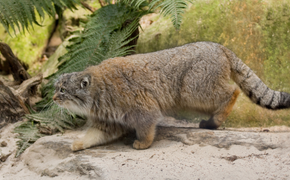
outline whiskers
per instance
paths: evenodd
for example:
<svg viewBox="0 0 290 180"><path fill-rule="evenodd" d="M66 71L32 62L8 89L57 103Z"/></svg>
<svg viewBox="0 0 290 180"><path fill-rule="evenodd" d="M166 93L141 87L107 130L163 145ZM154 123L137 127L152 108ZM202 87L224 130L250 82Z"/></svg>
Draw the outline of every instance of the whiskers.
<svg viewBox="0 0 290 180"><path fill-rule="evenodd" d="M60 111L60 115L63 116L64 116L64 108L60 106L59 107Z"/></svg>

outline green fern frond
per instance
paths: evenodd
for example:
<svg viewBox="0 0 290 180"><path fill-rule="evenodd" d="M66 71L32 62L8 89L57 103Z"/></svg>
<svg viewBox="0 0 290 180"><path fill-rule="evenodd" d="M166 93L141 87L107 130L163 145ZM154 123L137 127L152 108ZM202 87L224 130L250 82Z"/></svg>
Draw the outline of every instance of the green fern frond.
<svg viewBox="0 0 290 180"><path fill-rule="evenodd" d="M52 132L56 132L59 131L63 133L65 128L66 129L72 129L80 125L80 124L84 124L85 121L81 118L74 116L66 110L64 109L59 108L58 106L54 104L47 111L43 111L39 113L32 114L26 115L27 119L32 120L30 121L39 123L39 127L43 127L48 128L48 130Z"/></svg>
<svg viewBox="0 0 290 180"><path fill-rule="evenodd" d="M111 43L113 37L112 34L118 34L118 41L115 41L115 44L120 44L125 45L123 42L127 39L138 26L138 20L143 14L122 4L116 4L112 5L109 5L100 9L93 14L90 21L88 22L82 35L76 40L74 45L68 48L69 52L59 60L66 59L71 59L61 65L56 75L69 72L80 71L86 67L100 63L101 61L105 59L124 55L128 53L124 51L122 54L112 54L111 55L112 51L107 51L112 48ZM133 21L130 25L131 29L129 28L122 28L122 26L128 19ZM121 48L121 46L117 46L115 48ZM75 68L70 68L75 65Z"/></svg>
<svg viewBox="0 0 290 180"><path fill-rule="evenodd" d="M29 142L34 142L39 138L43 136L44 135L41 135L38 131L37 126L36 128L35 123L31 122L25 122L21 124L15 128L15 133L19 133L20 137L19 135L18 138L21 139L29 140Z"/></svg>
<svg viewBox="0 0 290 180"><path fill-rule="evenodd" d="M192 3L192 0L151 0L149 4L147 0L122 0L120 1L124 2L129 5L134 7L135 8L141 9L145 7L143 6L148 6L148 10L147 11L148 13L151 12L158 10L159 12L165 16L167 16L167 15L171 17L173 24L176 29L179 29L180 26L182 21L182 15L187 7L188 7L188 3Z"/></svg>
<svg viewBox="0 0 290 180"><path fill-rule="evenodd" d="M20 139L17 143L18 148L15 156L17 157L22 153L23 153L25 149L26 149L31 145L38 139L44 136L43 134L39 133L38 129L37 128L33 122L25 122L21 124L14 129L14 132L20 134L16 137L19 139Z"/></svg>
<svg viewBox="0 0 290 180"><path fill-rule="evenodd" d="M33 143L29 142L31 140L23 141L19 140L21 141L17 141L17 143L16 143L18 147L17 151L16 152L15 157L19 157L27 148L31 146L34 142Z"/></svg>
<svg viewBox="0 0 290 180"><path fill-rule="evenodd" d="M188 7L188 3L192 3L192 1L190 0L154 0L149 4L149 8L155 10L158 8L161 8L160 11L164 16L168 16L167 15L171 16L172 21L175 28L179 29L182 21L182 15L187 7Z"/></svg>
<svg viewBox="0 0 290 180"><path fill-rule="evenodd" d="M65 110L58 108L55 104L46 111L41 112L36 114L30 114L25 117L30 121L22 123L14 129L14 132L19 134L16 138L20 139L17 143L18 149L16 153L16 158L27 149L31 145L38 139L47 135L51 135L57 132L64 132L64 129L72 129L81 126L86 122L83 118L72 115Z"/></svg>
<svg viewBox="0 0 290 180"><path fill-rule="evenodd" d="M75 5L79 3L79 0L0 0L0 23L3 25L7 32L9 32L9 28L10 26L15 34L17 30L22 31L28 30L28 27L34 24L41 25L36 18L36 14L37 12L42 20L46 13L53 18L56 12L55 6L62 9L66 7L70 9L76 9Z"/></svg>
<svg viewBox="0 0 290 180"><path fill-rule="evenodd" d="M126 46L126 45L137 37L133 37L128 39L125 39L128 37L137 29L139 24L138 22L139 18L137 19L136 19L126 27L115 32L113 32L108 43L106 50L107 53L103 56L103 59L108 59L113 57L122 56L133 53L132 46Z"/></svg>
<svg viewBox="0 0 290 180"><path fill-rule="evenodd" d="M148 7L149 3L148 0L120 0L120 2L122 2L128 5L137 9L141 9L145 7Z"/></svg>

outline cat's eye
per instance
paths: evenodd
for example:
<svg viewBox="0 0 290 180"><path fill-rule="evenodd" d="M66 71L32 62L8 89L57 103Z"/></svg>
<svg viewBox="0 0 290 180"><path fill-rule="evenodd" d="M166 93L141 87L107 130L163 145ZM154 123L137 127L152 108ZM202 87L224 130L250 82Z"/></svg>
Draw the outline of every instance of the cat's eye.
<svg viewBox="0 0 290 180"><path fill-rule="evenodd" d="M63 93L65 93L65 89L64 88L60 88L60 92Z"/></svg>
<svg viewBox="0 0 290 180"><path fill-rule="evenodd" d="M88 84L89 86L89 81L88 77L87 77L83 78L83 80L81 82L81 88L83 88L87 87Z"/></svg>
<svg viewBox="0 0 290 180"><path fill-rule="evenodd" d="M81 85L83 86L81 87L86 87L87 86L87 82L85 81L83 81Z"/></svg>

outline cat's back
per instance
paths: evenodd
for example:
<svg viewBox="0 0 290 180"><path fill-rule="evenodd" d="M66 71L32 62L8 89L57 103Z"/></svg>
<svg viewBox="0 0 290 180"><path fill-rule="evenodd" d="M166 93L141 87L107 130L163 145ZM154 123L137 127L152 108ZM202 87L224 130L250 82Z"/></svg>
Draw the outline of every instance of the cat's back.
<svg viewBox="0 0 290 180"><path fill-rule="evenodd" d="M220 45L215 43L209 42L199 42L187 44L182 46L169 49L162 50L154 52L141 54L132 55L124 57L117 57L105 60L97 66L90 67L93 71L97 71L103 74L112 73L120 71L125 72L145 72L145 73L157 71L161 71L166 74L170 75L170 73L174 72L179 73L183 71L192 64L197 62L210 64L211 63L216 64L219 58L221 52Z"/></svg>

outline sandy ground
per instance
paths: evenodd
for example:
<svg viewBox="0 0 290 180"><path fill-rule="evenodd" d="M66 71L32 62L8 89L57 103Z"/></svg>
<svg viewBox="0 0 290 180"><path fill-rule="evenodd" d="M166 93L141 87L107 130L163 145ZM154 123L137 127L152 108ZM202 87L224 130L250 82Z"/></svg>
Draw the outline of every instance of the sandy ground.
<svg viewBox="0 0 290 180"><path fill-rule="evenodd" d="M12 132L14 125L10 125L1 130L1 141L7 142L7 147L0 147L1 156L12 154L3 162L0 161L0 179L15 180L42 180L51 179L60 180L107 179L199 179L276 179L290 179L290 129L287 127L277 127L242 129L230 129L210 131L196 128L196 124L180 123L174 123L168 124L163 124L158 129L156 138L151 148L144 150L133 150L131 144L126 145L124 139L108 144L73 153L69 148L70 144L75 138L80 136L84 132L78 131L67 131L66 133L49 136L40 139L22 154L20 158L15 158L16 140Z"/></svg>

